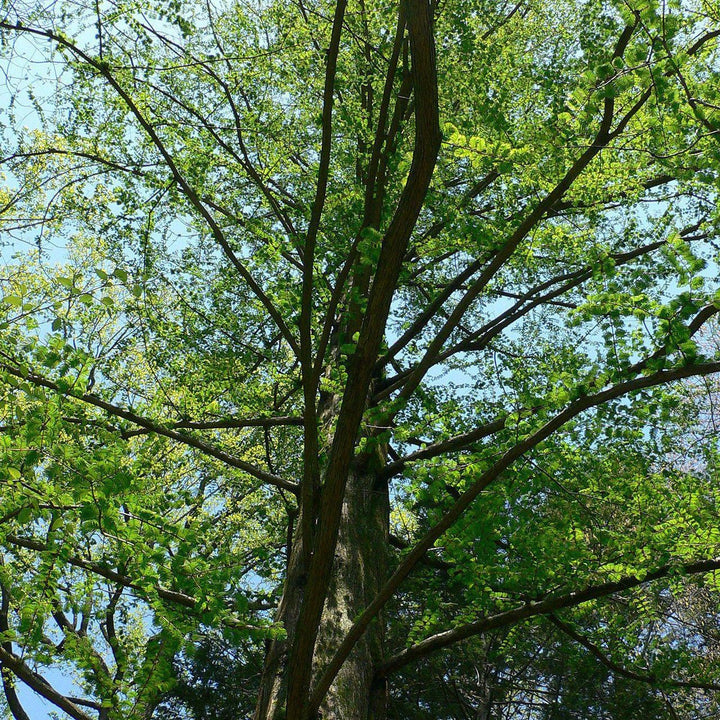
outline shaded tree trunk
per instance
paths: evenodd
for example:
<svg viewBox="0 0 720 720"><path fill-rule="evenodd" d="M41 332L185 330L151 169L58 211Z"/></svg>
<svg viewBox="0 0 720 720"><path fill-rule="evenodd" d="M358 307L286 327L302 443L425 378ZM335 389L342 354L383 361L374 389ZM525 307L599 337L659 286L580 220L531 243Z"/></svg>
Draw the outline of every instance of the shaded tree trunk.
<svg viewBox="0 0 720 720"><path fill-rule="evenodd" d="M408 0L404 5L412 65L413 94L415 101L415 135L412 161L405 185L380 243L377 271L372 278L355 277L353 288L368 299L364 308L350 308L347 337L358 337L355 351L347 365L347 379L341 397L321 399L316 413L306 413L306 435L311 437L314 445L305 447L305 461L315 463L312 448L325 447L329 458L320 493L306 483L320 478L304 478L302 501L313 507L300 507L290 554L283 597L275 620L286 628L287 638L269 643L255 720L281 720L287 714L295 720L307 720L305 707L313 683L346 637L355 619L378 595L388 572L389 499L386 481L379 483L375 469L385 465L385 449L371 442L371 449L357 456L357 441L362 434L362 419L373 383L373 373L409 240L425 201L440 146L439 118L432 6L425 0ZM374 683L375 669L382 660L382 617L375 617L342 665L319 707L323 718L350 720L380 720L385 716L384 688ZM344 3L337 4L327 79L333 77ZM366 227L378 223L382 204L376 204L374 178L367 194ZM313 424L318 417L323 428L329 429L328 415L337 419L333 441L316 443ZM327 82L323 118L323 130L330 132L332 86ZM378 127L377 151L382 150L385 127ZM323 199L325 176L318 185L317 199ZM305 394L306 411L317 388ZM303 381L314 382L313 373L308 371ZM297 666L288 668L291 654ZM314 230L308 235L314 248Z"/></svg>
<svg viewBox="0 0 720 720"><path fill-rule="evenodd" d="M348 479L330 589L324 610L315 653L316 671L321 670L330 659L359 614L374 598L386 577L388 568L388 532L389 510L387 482L377 481L374 473L355 468ZM321 709L322 717L352 720L382 720L385 716L384 686L373 686L375 669L383 656L383 623L380 619L373 623L354 649L335 680Z"/></svg>
<svg viewBox="0 0 720 720"><path fill-rule="evenodd" d="M318 635L314 658L314 675L320 672L333 655L357 616L373 599L387 576L388 560L389 503L387 481L377 479L377 474L367 468L369 459L355 462L348 477L331 581ZM374 682L375 670L383 656L383 624L381 618L371 626L357 645L334 681L321 708L321 716L328 719L357 720L382 720L385 716L385 682ZM279 720L284 717L287 686L288 654L297 625L306 582L301 518L297 518L289 557L287 579L283 598L275 619L286 628L287 638L269 642L256 712L254 720Z"/></svg>

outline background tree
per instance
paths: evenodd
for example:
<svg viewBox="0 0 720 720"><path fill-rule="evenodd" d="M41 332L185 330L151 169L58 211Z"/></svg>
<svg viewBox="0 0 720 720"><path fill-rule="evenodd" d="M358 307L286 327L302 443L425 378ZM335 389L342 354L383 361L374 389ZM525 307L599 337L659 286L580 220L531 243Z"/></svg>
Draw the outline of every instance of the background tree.
<svg viewBox="0 0 720 720"><path fill-rule="evenodd" d="M718 309L718 12L711 2L524 2L287 2L43 3L3 1L0 26L8 99L3 118L2 236L11 254L2 271L2 459L0 660L8 709L17 720L27 717L15 687L24 683L76 720L150 717L178 683L178 658L201 658L204 639L222 633L249 675L262 659L255 695L255 718L372 718L417 716L562 717L599 708L610 718L629 705L653 718L713 711L718 684L713 629L719 542L716 436L705 434L689 466L676 461L694 409L681 382L718 372L720 359L695 340ZM73 684L51 683L59 670Z"/></svg>

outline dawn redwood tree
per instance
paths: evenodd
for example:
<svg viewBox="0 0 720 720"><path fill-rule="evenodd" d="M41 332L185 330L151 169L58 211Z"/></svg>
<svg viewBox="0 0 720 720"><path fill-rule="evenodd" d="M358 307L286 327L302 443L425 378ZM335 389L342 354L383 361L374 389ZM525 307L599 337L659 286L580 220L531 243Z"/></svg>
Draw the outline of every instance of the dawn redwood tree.
<svg viewBox="0 0 720 720"><path fill-rule="evenodd" d="M0 228L5 249L1 328L0 664L7 708L16 720L26 720L24 685L76 720L150 717L174 684L173 660L203 648L203 637L220 632L244 660L256 719L423 717L455 675L463 681L446 711L486 717L563 717L562 708L580 707L587 662L598 662L604 679L589 707L622 707L624 687L644 687L640 707L672 717L713 710L719 685L713 610L690 613L688 597L717 597L720 556L716 435L707 432L690 450L684 440L697 412L686 391L720 370L720 359L696 340L717 311L720 14L708 0L641 1L327 0L51 2L2 0L0 26L4 78ZM508 683L513 665L534 669L534 690ZM578 669L552 667L557 647L574 648Z"/></svg>

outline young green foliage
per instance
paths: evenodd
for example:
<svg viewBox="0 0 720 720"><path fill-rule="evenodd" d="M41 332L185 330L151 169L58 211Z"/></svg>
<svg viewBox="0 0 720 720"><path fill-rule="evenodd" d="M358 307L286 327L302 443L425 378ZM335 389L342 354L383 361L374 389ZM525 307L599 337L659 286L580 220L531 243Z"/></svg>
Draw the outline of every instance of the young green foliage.
<svg viewBox="0 0 720 720"><path fill-rule="evenodd" d="M26 720L27 687L76 720L254 716L256 720L490 716L504 706L507 718L589 716L691 717L716 711L720 678L713 660L720 554L714 376L720 369L713 318L718 313L719 29L718 8L704 0L657 3L525 0L515 4L473 0L193 2L40 3L0 0L0 55L6 84L0 117L0 591L0 660L7 711L17 720ZM212 707L211 689L238 699Z"/></svg>

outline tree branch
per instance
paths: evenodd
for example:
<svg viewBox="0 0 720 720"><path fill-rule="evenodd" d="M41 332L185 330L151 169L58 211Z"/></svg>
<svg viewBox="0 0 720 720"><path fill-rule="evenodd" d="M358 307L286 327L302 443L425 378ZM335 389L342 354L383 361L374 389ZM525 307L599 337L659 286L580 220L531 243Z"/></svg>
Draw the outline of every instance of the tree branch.
<svg viewBox="0 0 720 720"><path fill-rule="evenodd" d="M423 357L411 374L398 397L405 399L410 397L435 362L445 343L464 316L466 312L485 287L513 254L522 241L547 213L565 194L590 163L614 138L618 136L651 96L651 90L647 90L613 129L612 125L615 113L615 100L611 97L605 98L602 118L594 138L551 191L531 211L492 258L486 268L467 290L427 348ZM626 26L619 38L612 57L621 57L635 29L635 24ZM461 275L468 279L481 268L486 260L480 259L471 264Z"/></svg>
<svg viewBox="0 0 720 720"><path fill-rule="evenodd" d="M593 585L581 590L555 597L529 603L429 637L396 655L381 665L377 672L380 677L393 673L402 667L440 649L444 648L468 638L496 629L516 624L525 619L541 615L548 615L561 609L578 606L584 603L652 582L674 573L690 575L707 573L720 569L720 559L716 558L678 565L666 565L648 574L642 579L635 576L627 576L617 581Z"/></svg>
<svg viewBox="0 0 720 720"><path fill-rule="evenodd" d="M148 595L143 586L128 575L113 570L105 564L74 556L70 556L63 561L72 566L85 570L114 583L119 586L134 590L139 596L147 599ZM157 585L153 590L161 600L193 611L197 609L198 601L192 596ZM47 544L30 538L26 538L11 534L5 535L5 541L17 547L39 552L50 552L51 548ZM264 631L263 627L246 624L232 619L228 619L223 622L229 627L240 628L251 630Z"/></svg>
<svg viewBox="0 0 720 720"><path fill-rule="evenodd" d="M2 677L2 683L8 707L12 714L14 720L30 720L19 699L15 688L11 678L0 662L0 673ZM0 633L5 634L9 632L9 625L8 618L10 599L8 590L4 585L0 584ZM8 640L2 643L2 647L7 653L12 653L12 642ZM0 558L0 564L2 564L2 558Z"/></svg>
<svg viewBox="0 0 720 720"><path fill-rule="evenodd" d="M366 403L371 378L409 238L414 228L423 205L434 169L440 144L437 74L431 12L427 0L409 0L406 9L413 64L413 79L416 102L415 143L410 171L392 220L383 238L381 250L355 352L350 363L347 382L334 435L321 502L313 558L309 569L307 586L298 621L304 632L298 633L292 647L289 663L291 670L288 686L287 720L299 720L314 714L325 693L307 703L306 694L310 683L314 647L333 562L343 498L349 467L354 455L356 438Z"/></svg>
<svg viewBox="0 0 720 720"><path fill-rule="evenodd" d="M716 684L677 680L665 678L659 678L651 674L643 674L630 670L615 662L606 655L586 637L577 632L569 625L561 620L553 613L549 613L545 617L559 629L584 647L604 665L612 671L633 680L655 686L698 689L710 690L715 692L720 691L720 685Z"/></svg>
<svg viewBox="0 0 720 720"><path fill-rule="evenodd" d="M517 302L492 320L471 333L458 343L437 354L431 367L447 359L460 352L482 350L505 329L509 327L534 309L546 303L551 303L556 299L592 277L592 267L585 267L573 272L560 275L550 279L528 290L517 298ZM613 253L608 256L619 267L665 246L666 240L661 240L621 253ZM385 398L403 387L405 381L415 370L417 366L413 366L386 380L382 388L373 396L376 402ZM697 229L697 225L683 230L680 234L682 238ZM664 353L668 348L657 350L654 358ZM551 290L558 282L563 284Z"/></svg>
<svg viewBox="0 0 720 720"><path fill-rule="evenodd" d="M477 496L517 460L568 422L586 410L640 389L647 388L686 378L720 372L720 361L698 365L660 371L650 375L626 381L592 395L588 395L577 399L521 442L512 447L493 465L484 472L472 486L465 491L455 503L412 549L380 590L375 598L353 625L320 678L312 696L311 707L318 707L334 678L347 657L370 623L394 594L414 567L439 538L461 517Z"/></svg>
<svg viewBox="0 0 720 720"><path fill-rule="evenodd" d="M195 190L180 171L171 154L164 144L153 126L130 96L111 72L107 63L93 58L67 38L50 30L46 30L0 21L0 28L47 38L66 48L100 74L115 91L145 132L162 157L176 182L192 206L204 220L216 241L237 271L268 312L295 354L299 356L299 346L286 324L281 314L245 266L231 248L222 230L211 213L207 209Z"/></svg>
<svg viewBox="0 0 720 720"><path fill-rule="evenodd" d="M302 531L298 539L302 544L305 565L310 564L314 519L312 510L315 506L320 483L319 446L317 414L317 392L319 375L313 362L312 333L314 270L316 243L327 192L332 142L332 121L337 63L347 0L339 0L336 4L329 49L327 55L323 100L320 160L315 195L305 242L299 325L300 335L300 359L303 382L304 410L303 479L300 496L301 504L300 522Z"/></svg>
<svg viewBox="0 0 720 720"><path fill-rule="evenodd" d="M81 710L78 705L65 696L58 692L41 676L30 668L26 663L13 653L7 651L4 647L0 647L0 662L4 668L8 669L34 691L61 709L76 720L93 720L93 718Z"/></svg>
<svg viewBox="0 0 720 720"><path fill-rule="evenodd" d="M193 421L187 420L175 422L169 427L173 429L188 429L197 430L220 429L241 429L251 427L269 428L279 426L300 426L304 423L300 416L273 416L264 418L230 418L212 421ZM122 437L126 438L146 433L151 431L144 429L122 432ZM64 418L71 422L79 420L72 418Z"/></svg>
<svg viewBox="0 0 720 720"><path fill-rule="evenodd" d="M402 472L407 463L435 457L444 454L460 450L481 439L497 432L504 428L509 414L505 413L499 417L472 430L430 445L399 459L388 465L381 471L382 476L388 478Z"/></svg>
<svg viewBox="0 0 720 720"><path fill-rule="evenodd" d="M127 420L149 432L169 438L193 448L230 466L239 469L260 480L274 486L295 493L299 492L297 484L256 467L211 445L186 434L178 432L128 410L123 409L103 400L94 394L66 392L62 391L56 383L32 372L27 372L6 363L0 363L0 369L15 377L19 378L39 387L44 387L64 396L99 408L111 415Z"/></svg>
<svg viewBox="0 0 720 720"><path fill-rule="evenodd" d="M439 455L462 450L478 440L498 432L505 426L509 413L503 413L499 417L472 430L432 444L406 456L398 459L386 466L382 471L383 477L391 477L403 471L407 463L439 456ZM713 305L707 305L701 309L687 326L689 337L695 335L710 318L720 313L720 308ZM666 356L675 349L670 344L666 344L648 357L632 365L623 371L623 376L633 376L643 371L651 361ZM533 414L542 410L542 405L530 408L523 408L522 413ZM665 243L655 243L659 246Z"/></svg>

